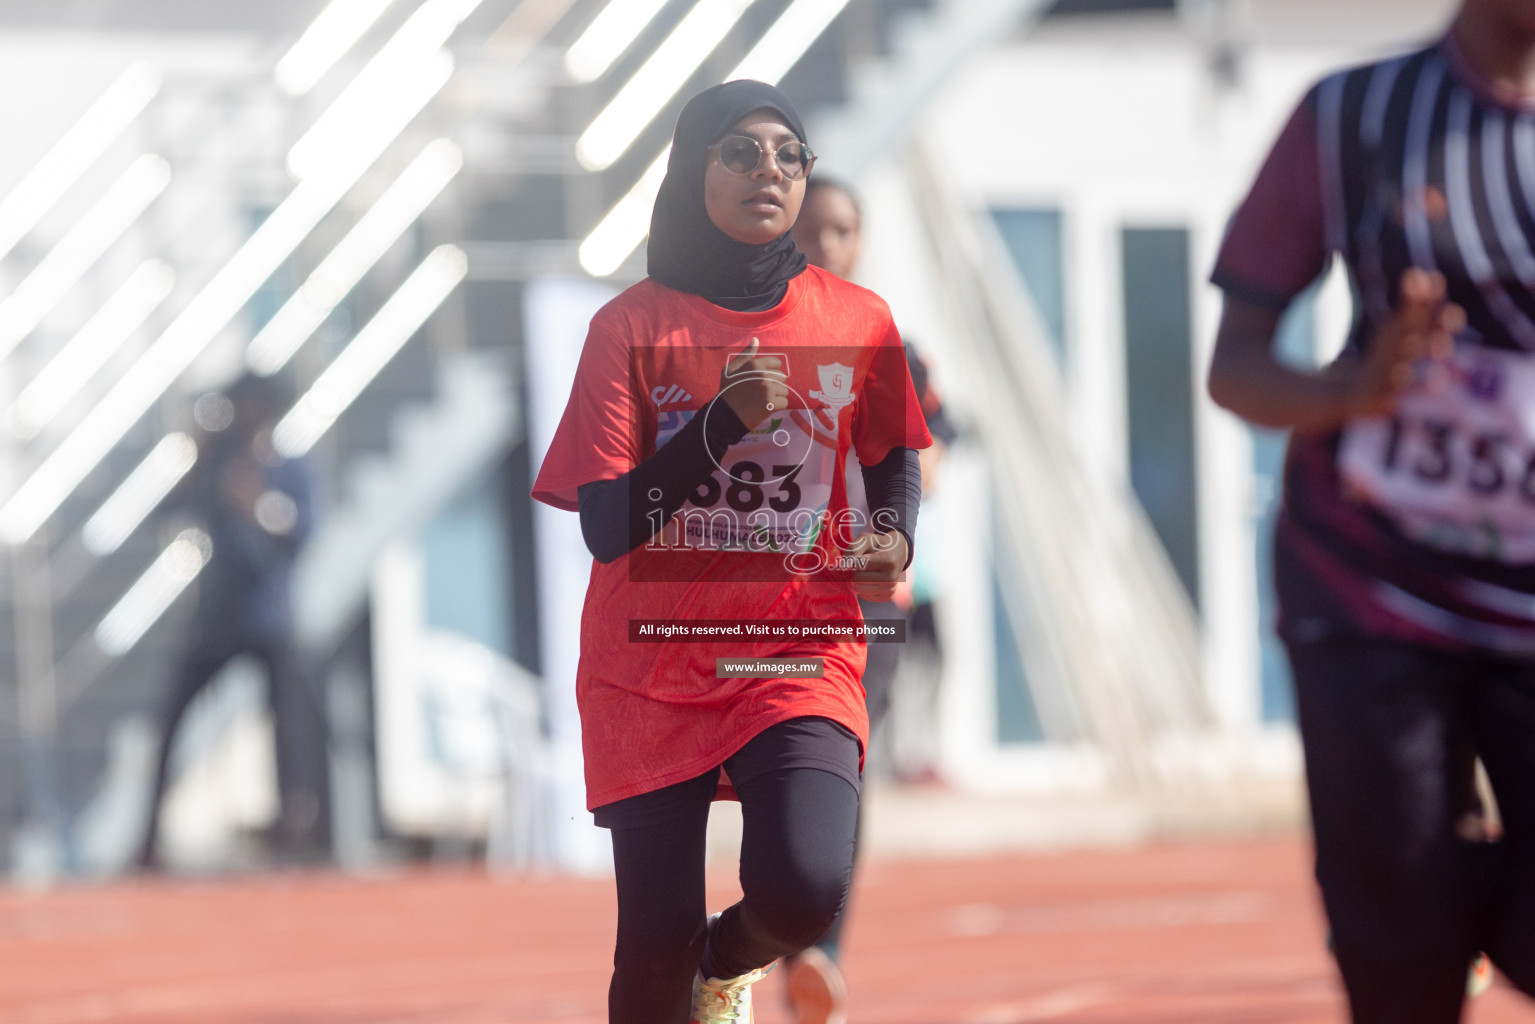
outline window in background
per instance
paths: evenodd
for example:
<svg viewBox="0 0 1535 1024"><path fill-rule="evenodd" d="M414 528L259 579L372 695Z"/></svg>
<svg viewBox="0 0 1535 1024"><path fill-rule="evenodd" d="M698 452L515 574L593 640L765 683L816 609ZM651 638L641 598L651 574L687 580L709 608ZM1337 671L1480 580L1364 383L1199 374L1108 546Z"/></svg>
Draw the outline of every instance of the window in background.
<svg viewBox="0 0 1535 1024"><path fill-rule="evenodd" d="M1057 208L994 208L992 216L1015 267L1037 310L1060 363L1064 368L1066 328L1062 214Z"/></svg>
<svg viewBox="0 0 1535 1024"><path fill-rule="evenodd" d="M1183 228L1125 228L1122 233L1124 322L1128 439L1131 482L1188 593L1198 606L1198 531L1192 364L1189 233Z"/></svg>
<svg viewBox="0 0 1535 1024"><path fill-rule="evenodd" d="M1262 722L1293 722L1295 716L1290 665L1283 645L1276 633L1278 606L1274 585L1273 560L1274 527L1281 501L1283 463L1289 432L1250 427L1253 454L1252 508L1255 547L1260 647L1260 706ZM1316 307L1319 283L1295 298L1279 325L1274 348L1282 363L1305 368L1314 368Z"/></svg>
<svg viewBox="0 0 1535 1024"><path fill-rule="evenodd" d="M1042 742L1045 737L1023 660L1020 644L1007 609L1001 581L994 564L991 574L993 617L995 644L995 678L996 738L1000 745L1035 743Z"/></svg>
<svg viewBox="0 0 1535 1024"><path fill-rule="evenodd" d="M445 509L420 536L425 572L425 618L427 627L450 630L509 656L514 646L507 630L511 620L507 595L508 558L499 487L493 478L482 483Z"/></svg>

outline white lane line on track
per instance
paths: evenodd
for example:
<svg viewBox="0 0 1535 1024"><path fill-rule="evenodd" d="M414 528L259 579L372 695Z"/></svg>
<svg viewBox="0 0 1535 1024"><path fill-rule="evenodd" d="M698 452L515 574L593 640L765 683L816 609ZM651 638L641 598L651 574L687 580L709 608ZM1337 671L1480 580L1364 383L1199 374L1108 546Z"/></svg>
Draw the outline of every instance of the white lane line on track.
<svg viewBox="0 0 1535 1024"><path fill-rule="evenodd" d="M1025 1000L993 1005L965 1018L962 1024L1028 1024L1032 1022L1052 1020L1082 1008L1107 1001L1110 994L1105 987L1098 985L1075 986Z"/></svg>

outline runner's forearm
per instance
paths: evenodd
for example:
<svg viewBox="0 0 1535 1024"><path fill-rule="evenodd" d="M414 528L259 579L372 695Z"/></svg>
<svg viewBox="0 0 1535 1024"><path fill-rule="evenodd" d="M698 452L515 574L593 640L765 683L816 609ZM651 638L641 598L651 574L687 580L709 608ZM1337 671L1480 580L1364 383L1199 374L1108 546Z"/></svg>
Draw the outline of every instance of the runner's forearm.
<svg viewBox="0 0 1535 1024"><path fill-rule="evenodd" d="M1355 364L1339 363L1320 371L1295 368L1280 361L1273 351L1274 335L1282 312L1228 297L1209 372L1207 389L1214 402L1254 425L1275 428L1292 428L1304 431L1326 430L1338 426L1355 413Z"/></svg>
<svg viewBox="0 0 1535 1024"><path fill-rule="evenodd" d="M914 553L913 538L915 533L922 490L922 474L918 453L912 448L898 447L892 449L881 462L873 466L860 466L865 488L866 498L876 531L895 530L903 534L907 542L907 566Z"/></svg>
<svg viewBox="0 0 1535 1024"><path fill-rule="evenodd" d="M1309 431L1324 430L1339 426L1350 417L1349 386L1343 375L1298 370L1275 361L1257 365L1231 365L1218 359L1212 363L1208 390L1214 402L1248 422L1263 427Z"/></svg>
<svg viewBox="0 0 1535 1024"><path fill-rule="evenodd" d="M747 428L733 410L723 402L717 402L697 414L663 446L629 472L611 480L591 482L576 489L584 541L598 562L609 563L645 543L656 533L656 523L665 523L679 510L693 490L713 473L726 450L746 436Z"/></svg>

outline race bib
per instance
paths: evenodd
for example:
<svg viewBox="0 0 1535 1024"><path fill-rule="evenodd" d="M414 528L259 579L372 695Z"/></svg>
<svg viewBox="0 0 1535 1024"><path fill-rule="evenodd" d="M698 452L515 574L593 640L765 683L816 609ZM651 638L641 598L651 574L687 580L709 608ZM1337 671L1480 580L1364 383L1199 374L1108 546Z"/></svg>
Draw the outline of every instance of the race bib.
<svg viewBox="0 0 1535 1024"><path fill-rule="evenodd" d="M1512 564L1535 564L1535 356L1461 345L1450 364L1450 380L1433 389L1419 388L1405 393L1392 417L1351 421L1344 430L1338 457L1339 471L1350 494L1387 514L1409 538L1436 549Z"/></svg>
<svg viewBox="0 0 1535 1024"><path fill-rule="evenodd" d="M843 426L841 412L853 401L850 367L840 367L845 373L844 393L822 389L811 394L812 402L791 401L791 408L770 416L724 454L712 475L697 487L669 525L666 545L709 550L733 550L795 554L808 552L815 544L830 504L835 476L841 469L839 433ZM657 447L663 445L695 415L708 415L707 409L664 414L658 422Z"/></svg>

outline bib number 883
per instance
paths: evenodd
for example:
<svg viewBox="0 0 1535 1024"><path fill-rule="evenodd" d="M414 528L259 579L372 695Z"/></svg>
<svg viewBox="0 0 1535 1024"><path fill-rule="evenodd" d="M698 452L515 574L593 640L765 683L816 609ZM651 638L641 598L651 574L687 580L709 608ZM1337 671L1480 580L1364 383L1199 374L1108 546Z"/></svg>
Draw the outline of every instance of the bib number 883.
<svg viewBox="0 0 1535 1024"><path fill-rule="evenodd" d="M689 500L696 507L705 509L715 507L722 498L729 507L740 513L750 513L762 507L765 501L776 512L791 512L799 506L802 492L795 480L802 466L771 466L772 480L760 464L746 459L731 465L726 471L730 478L728 486L722 484L716 475L711 474L690 496ZM770 486L777 486L770 496L765 489L764 480Z"/></svg>

